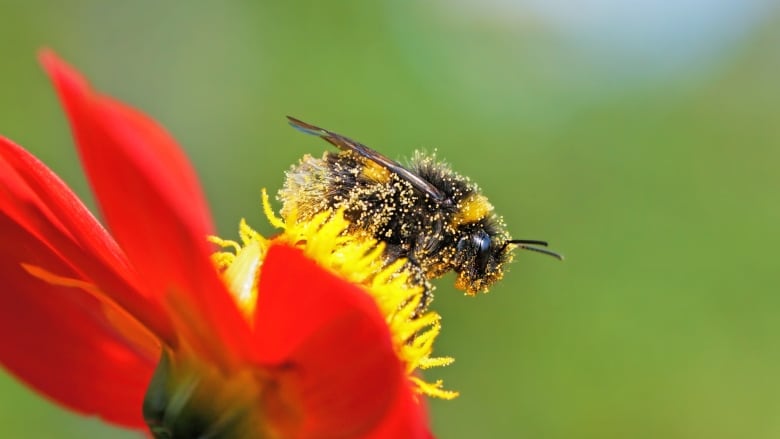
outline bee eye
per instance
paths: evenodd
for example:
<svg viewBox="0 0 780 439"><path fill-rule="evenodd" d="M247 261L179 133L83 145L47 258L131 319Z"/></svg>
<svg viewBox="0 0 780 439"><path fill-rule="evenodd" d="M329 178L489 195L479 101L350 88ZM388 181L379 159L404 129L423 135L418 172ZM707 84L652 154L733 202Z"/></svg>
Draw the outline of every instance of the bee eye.
<svg viewBox="0 0 780 439"><path fill-rule="evenodd" d="M476 248L477 252L475 256L475 265L478 271L483 274L486 270L490 253L491 238L487 233L482 230L480 230L472 235L471 238Z"/></svg>
<svg viewBox="0 0 780 439"><path fill-rule="evenodd" d="M473 258L473 268L480 277L485 273L491 253L491 236L483 230L478 230L468 235L460 238L456 247L457 251L463 253L466 258Z"/></svg>

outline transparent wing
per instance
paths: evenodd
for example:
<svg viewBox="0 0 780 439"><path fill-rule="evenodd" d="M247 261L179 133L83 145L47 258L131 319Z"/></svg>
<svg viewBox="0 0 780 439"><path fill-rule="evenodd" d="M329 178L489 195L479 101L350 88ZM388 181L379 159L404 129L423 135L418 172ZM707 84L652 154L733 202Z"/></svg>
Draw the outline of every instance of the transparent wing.
<svg viewBox="0 0 780 439"><path fill-rule="evenodd" d="M409 183L416 189L422 193L427 195L437 202L444 202L447 196L439 189L430 183L393 160L374 150L360 143L339 134L330 131L307 123L293 117L287 116L290 125L302 132L320 137L340 149L347 151L352 151L367 159L372 161L395 173L401 178Z"/></svg>

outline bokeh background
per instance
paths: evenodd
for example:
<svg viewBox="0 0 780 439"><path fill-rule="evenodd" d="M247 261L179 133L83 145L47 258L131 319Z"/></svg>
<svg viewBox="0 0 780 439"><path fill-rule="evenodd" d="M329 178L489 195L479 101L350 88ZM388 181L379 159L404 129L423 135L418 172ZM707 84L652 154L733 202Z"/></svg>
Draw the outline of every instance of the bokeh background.
<svg viewBox="0 0 780 439"><path fill-rule="evenodd" d="M776 259L780 240L780 6L773 0L482 0L292 2L0 1L0 6L0 132L31 149L94 205L76 158L64 118L34 55L40 47L50 46L90 77L96 86L156 116L182 142L201 176L223 236L233 236L241 216L268 233L259 205L260 188L279 189L286 169L305 153L320 154L328 145L290 129L283 118L287 113L357 138L395 158L409 157L415 148L435 149L457 170L478 181L517 237L547 239L568 258L564 263L529 253L519 254L505 280L487 295L469 299L453 289L451 276L439 282L435 307L445 316L437 353L457 357L455 365L429 373L463 394L455 402L430 401L433 428L440 438L780 438L780 269ZM139 436L61 410L2 373L0 377L0 422L4 437L131 438Z"/></svg>

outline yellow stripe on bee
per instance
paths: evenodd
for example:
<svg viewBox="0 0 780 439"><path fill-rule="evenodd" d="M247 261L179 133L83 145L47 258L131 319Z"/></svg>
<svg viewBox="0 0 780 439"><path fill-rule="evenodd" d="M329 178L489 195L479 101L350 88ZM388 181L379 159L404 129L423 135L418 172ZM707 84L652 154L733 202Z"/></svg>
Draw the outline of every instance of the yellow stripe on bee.
<svg viewBox="0 0 780 439"><path fill-rule="evenodd" d="M391 171L385 167L370 160L365 160L364 165L361 172L363 177L376 182L381 183L386 183L390 180L391 176Z"/></svg>
<svg viewBox="0 0 780 439"><path fill-rule="evenodd" d="M454 227L475 222L487 217L493 209L493 207L484 195L474 193L460 203L459 202L458 211L452 216L452 226Z"/></svg>

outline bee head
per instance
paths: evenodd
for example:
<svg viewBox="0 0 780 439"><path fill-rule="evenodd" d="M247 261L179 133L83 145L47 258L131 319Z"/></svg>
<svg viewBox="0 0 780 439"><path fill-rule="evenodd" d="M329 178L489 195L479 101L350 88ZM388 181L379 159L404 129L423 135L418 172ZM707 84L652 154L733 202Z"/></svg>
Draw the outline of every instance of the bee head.
<svg viewBox="0 0 780 439"><path fill-rule="evenodd" d="M512 256L511 250L515 247L541 253L563 260L561 255L550 250L537 246L547 246L547 242L535 240L520 240L506 239L500 234L492 234L480 228L463 235L456 244L456 258L457 262L455 270L457 274L456 287L465 291L468 295L473 295L479 292L486 292L491 285L503 277L503 265L511 260Z"/></svg>
<svg viewBox="0 0 780 439"><path fill-rule="evenodd" d="M484 229L480 228L463 235L456 243L456 265L455 270L457 274L456 287L465 291L471 295L485 291L503 276L502 265L511 259L511 254L504 245L505 241L497 236L493 236Z"/></svg>

